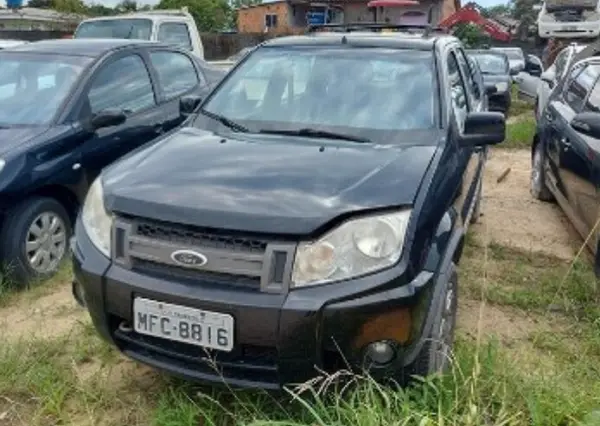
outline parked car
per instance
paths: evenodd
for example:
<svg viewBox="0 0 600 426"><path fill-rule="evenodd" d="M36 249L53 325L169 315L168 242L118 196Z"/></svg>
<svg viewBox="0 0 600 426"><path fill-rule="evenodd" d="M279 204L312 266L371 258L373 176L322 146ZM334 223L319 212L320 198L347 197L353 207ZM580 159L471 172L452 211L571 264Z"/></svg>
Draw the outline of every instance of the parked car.
<svg viewBox="0 0 600 426"><path fill-rule="evenodd" d="M490 50L499 52L504 53L508 57L510 69L517 74L525 69L525 64L526 60L525 55L522 49L518 47L491 47Z"/></svg>
<svg viewBox="0 0 600 426"><path fill-rule="evenodd" d="M26 41L20 40L0 39L0 50L10 48L24 44L29 43Z"/></svg>
<svg viewBox="0 0 600 426"><path fill-rule="evenodd" d="M254 49L254 47L245 47L233 55L224 60L214 60L210 62L212 65L228 71L238 62L245 57L248 53Z"/></svg>
<svg viewBox="0 0 600 426"><path fill-rule="evenodd" d="M213 81L221 78L214 70L207 75L192 54L176 47L134 40L49 40L25 44L0 52L0 135L4 141L0 150L0 257L17 283L24 283L34 277L51 275L57 268L67 252L73 222L89 185L104 167L121 156L179 125L184 120L179 111L179 98L190 94L205 95Z"/></svg>
<svg viewBox="0 0 600 426"><path fill-rule="evenodd" d="M558 54L551 66L542 73L540 77L540 83L537 88L536 93L536 119L539 119L550 95L559 80L560 80L565 76L567 71L574 62L573 61L579 52L583 51L586 47L586 45L571 43Z"/></svg>
<svg viewBox="0 0 600 426"><path fill-rule="evenodd" d="M538 87L541 82L540 77L543 72L543 64L541 59L534 55L527 55L525 69L513 77L513 82L516 86L518 99L525 101L534 102L536 98Z"/></svg>
<svg viewBox="0 0 600 426"><path fill-rule="evenodd" d="M534 197L543 201L556 201L566 214L574 226L584 238L595 257L595 271L600 276L599 232L596 228L599 217L600 198L597 189L600 172L600 95L600 58L592 57L575 63L566 77L560 80L550 96L547 106L538 123L538 127L532 146L531 192Z"/></svg>
<svg viewBox="0 0 600 426"><path fill-rule="evenodd" d="M475 60L478 64L482 74L484 85L496 88L495 93L489 95L489 110L496 111L506 114L510 108L511 102L511 70L507 56L503 53L497 52L487 49L479 50L478 49L467 50L467 55ZM512 71L513 75L517 71Z"/></svg>
<svg viewBox="0 0 600 426"><path fill-rule="evenodd" d="M73 38L118 38L157 41L172 44L188 50L201 59L205 59L203 43L200 34L193 17L188 11L187 6L179 10L171 10L163 9L134 12L120 15L89 18L81 21L75 31Z"/></svg>
<svg viewBox="0 0 600 426"><path fill-rule="evenodd" d="M182 104L182 113L193 114L183 128L111 165L94 182L78 220L72 246L75 277L73 295L89 312L100 335L135 360L189 379L279 390L285 383L299 383L318 374L315 368L334 372L349 365L358 370L367 367L375 378L404 380L410 375L444 371L453 339L458 295L457 269L469 223L477 219L487 145L499 143L505 138L505 118L501 113L482 111L483 99L459 39L448 35L397 33L382 35L354 31L275 38L265 42L239 63L203 101L188 96ZM395 72L374 75L374 69L387 69Z"/></svg>

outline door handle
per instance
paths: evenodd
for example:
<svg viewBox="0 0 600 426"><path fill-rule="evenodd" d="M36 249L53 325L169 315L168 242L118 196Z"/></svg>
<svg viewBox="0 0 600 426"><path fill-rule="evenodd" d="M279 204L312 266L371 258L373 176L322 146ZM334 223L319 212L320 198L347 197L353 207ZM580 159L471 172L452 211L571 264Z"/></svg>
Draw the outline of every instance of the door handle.
<svg viewBox="0 0 600 426"><path fill-rule="evenodd" d="M571 142L565 137L562 137L560 140L560 142L563 146L563 150L566 151L568 151L571 146Z"/></svg>

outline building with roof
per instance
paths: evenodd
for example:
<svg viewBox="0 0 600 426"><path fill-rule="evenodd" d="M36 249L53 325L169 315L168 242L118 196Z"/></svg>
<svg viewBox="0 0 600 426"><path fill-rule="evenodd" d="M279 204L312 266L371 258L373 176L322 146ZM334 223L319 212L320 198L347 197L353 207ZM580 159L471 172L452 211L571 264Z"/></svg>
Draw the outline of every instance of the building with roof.
<svg viewBox="0 0 600 426"><path fill-rule="evenodd" d="M461 7L460 0L336 0L317 1L312 0L279 0L273 2L241 7L238 11L238 31L245 33L259 33L263 32L280 33L291 33L301 31L309 24L332 23L368 22L378 21L382 22L414 24L424 24L429 23L435 25L443 19L451 15Z"/></svg>
<svg viewBox="0 0 600 426"><path fill-rule="evenodd" d="M16 9L0 9L0 31L30 31L34 30L53 31L72 31L85 16L81 15L63 13L48 9L23 7Z"/></svg>

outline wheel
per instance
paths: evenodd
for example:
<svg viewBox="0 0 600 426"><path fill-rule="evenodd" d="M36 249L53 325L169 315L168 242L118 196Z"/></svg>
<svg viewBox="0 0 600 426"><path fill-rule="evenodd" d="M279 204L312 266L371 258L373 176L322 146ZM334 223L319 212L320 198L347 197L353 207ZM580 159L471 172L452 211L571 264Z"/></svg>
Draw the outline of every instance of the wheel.
<svg viewBox="0 0 600 426"><path fill-rule="evenodd" d="M483 184L481 183L478 189L476 197L475 204L470 220L470 224L474 224L478 222L481 215L481 206L482 192L482 188Z"/></svg>
<svg viewBox="0 0 600 426"><path fill-rule="evenodd" d="M530 181L530 192L533 197L542 201L552 201L554 198L547 186L546 183L544 167L544 155L542 143L538 143L535 148L532 159L532 163Z"/></svg>
<svg viewBox="0 0 600 426"><path fill-rule="evenodd" d="M425 377L433 374L445 372L450 364L451 352L453 344L456 325L458 294L458 276L456 271L456 267L453 262L451 266L450 277L440 297L439 309L430 332L426 339L427 339L414 362L406 368L404 373L405 383L409 382L411 375Z"/></svg>
<svg viewBox="0 0 600 426"><path fill-rule="evenodd" d="M0 253L6 269L5 274L11 283L19 287L27 285L32 279L43 279L54 275L68 251L68 244L72 229L68 213L58 201L47 197L36 197L24 201L9 211L3 224L0 239Z"/></svg>

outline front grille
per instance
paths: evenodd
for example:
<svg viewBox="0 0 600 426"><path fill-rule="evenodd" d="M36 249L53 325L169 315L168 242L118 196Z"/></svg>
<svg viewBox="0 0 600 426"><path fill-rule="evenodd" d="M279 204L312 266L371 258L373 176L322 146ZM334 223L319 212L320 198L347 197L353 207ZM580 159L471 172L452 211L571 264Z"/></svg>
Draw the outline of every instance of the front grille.
<svg viewBox="0 0 600 426"><path fill-rule="evenodd" d="M276 241L217 230L208 230L197 227L153 221L143 218L127 218L117 217L114 222L112 256L114 261L124 267L161 278L213 283L220 285L228 285L263 291L280 293L288 290L295 247L294 243ZM194 258L203 260L197 263L183 263L177 256L178 252L192 253Z"/></svg>

